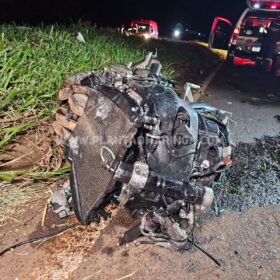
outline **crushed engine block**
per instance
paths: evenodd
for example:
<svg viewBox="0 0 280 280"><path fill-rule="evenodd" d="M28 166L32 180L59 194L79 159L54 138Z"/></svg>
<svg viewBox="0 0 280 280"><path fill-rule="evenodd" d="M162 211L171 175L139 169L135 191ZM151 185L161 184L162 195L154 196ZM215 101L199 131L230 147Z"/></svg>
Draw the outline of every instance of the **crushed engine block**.
<svg viewBox="0 0 280 280"><path fill-rule="evenodd" d="M65 146L66 156L72 167L70 179L71 191L75 214L82 224L88 224L97 218L99 213L109 201L117 199L119 204L139 213L142 221L124 236L124 241L128 242L141 235L145 235L160 243L168 244L180 249L185 249L189 241L189 233L194 225L195 212L206 210L211 206L214 197L212 185L231 164L231 147L228 123L231 114L204 104L194 104L181 99L176 93L171 83L161 74L161 63L150 53L144 60L132 65L112 65L105 68L100 74L89 72L66 79L63 87L57 95L62 106L57 112L54 128Z"/></svg>

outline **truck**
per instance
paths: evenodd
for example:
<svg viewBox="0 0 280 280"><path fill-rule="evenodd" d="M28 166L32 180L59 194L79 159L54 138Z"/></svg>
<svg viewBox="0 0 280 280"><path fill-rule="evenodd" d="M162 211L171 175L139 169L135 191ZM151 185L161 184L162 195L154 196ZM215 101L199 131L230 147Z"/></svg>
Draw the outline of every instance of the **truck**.
<svg viewBox="0 0 280 280"><path fill-rule="evenodd" d="M143 37L144 39L148 39L152 38L154 39L158 39L158 25L155 21L147 19L141 19L139 20L132 20L130 24L130 29L129 27L125 33L128 36L134 35L133 36Z"/></svg>
<svg viewBox="0 0 280 280"><path fill-rule="evenodd" d="M247 0L247 7L235 25L232 24L230 20L222 17L216 17L212 26L209 38L209 47L223 48L223 44L219 43L227 41L228 43L226 47L228 49L227 62L229 65L234 64L237 59L243 59L248 60L258 65L270 65L270 69L278 70L279 59L280 51L279 53L280 40L270 40L270 49L273 50L273 54L271 54L267 58L267 48L269 34L271 33L271 28L276 26L280 19L280 0L269 1L267 0Z"/></svg>

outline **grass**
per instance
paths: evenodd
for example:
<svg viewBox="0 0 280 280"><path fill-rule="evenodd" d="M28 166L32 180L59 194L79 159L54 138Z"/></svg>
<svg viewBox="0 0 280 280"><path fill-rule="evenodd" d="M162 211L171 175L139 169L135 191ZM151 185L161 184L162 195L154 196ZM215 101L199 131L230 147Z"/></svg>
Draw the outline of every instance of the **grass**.
<svg viewBox="0 0 280 280"><path fill-rule="evenodd" d="M29 177L33 179L40 180L46 180L53 177L66 174L70 172L70 167L68 166L67 166L51 171L39 172L35 172L27 170L14 170L4 171L0 171L0 180L7 182L12 182L13 179L18 176L23 176L27 175Z"/></svg>
<svg viewBox="0 0 280 280"><path fill-rule="evenodd" d="M199 76L199 71L207 69L217 61L217 56L205 47L195 43L177 42L158 40L145 41L139 38L126 38L109 29L101 29L82 23L65 27L56 25L49 26L31 27L11 25L0 25L0 148L0 152L5 150L6 144L14 141L16 136L27 133L32 126L36 126L48 116L50 123L56 108L55 95L64 77L80 72L91 70L99 71L107 65L114 63L126 63L142 59L150 51L158 51L158 56L164 67L164 74L171 79L181 78L192 80L194 76ZM9 181L14 177L0 171L0 179ZM76 38L77 32L81 32L85 39L86 43L79 42Z"/></svg>
<svg viewBox="0 0 280 280"><path fill-rule="evenodd" d="M1 191L0 200L0 228L7 220L11 220L19 224L23 224L23 221L17 219L18 215L26 210L26 208L31 209L33 204L38 200L50 195L50 191L46 188L47 187L43 184L38 183L31 186L26 186L23 188L9 188Z"/></svg>
<svg viewBox="0 0 280 280"><path fill-rule="evenodd" d="M227 56L228 52L228 50L218 49L212 49L213 53L217 54L222 60L225 60ZM207 47L208 45L207 43L203 42L196 42L202 46Z"/></svg>

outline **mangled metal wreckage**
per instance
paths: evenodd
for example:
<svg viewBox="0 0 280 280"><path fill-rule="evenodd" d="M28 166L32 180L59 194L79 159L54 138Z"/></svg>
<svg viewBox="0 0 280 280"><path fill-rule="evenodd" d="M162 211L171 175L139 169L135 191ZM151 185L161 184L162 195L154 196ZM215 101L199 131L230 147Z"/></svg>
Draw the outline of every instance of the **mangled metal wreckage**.
<svg viewBox="0 0 280 280"><path fill-rule="evenodd" d="M151 53L145 59L133 65L112 65L107 67L99 74L90 72L67 78L57 96L62 106L57 112L54 128L64 143L67 160L71 163L72 169L70 179L72 202L76 216L83 225L98 219L108 201L114 200L140 215L141 222L125 234L124 241L131 241L141 235L150 236L153 241L183 249L188 245L190 232L194 225L195 213L209 208L214 197L211 187L231 163L231 148L228 125L230 113L202 104L193 104L178 97L171 84L161 73L162 64ZM57 212L65 213L66 202L63 207L57 207Z"/></svg>

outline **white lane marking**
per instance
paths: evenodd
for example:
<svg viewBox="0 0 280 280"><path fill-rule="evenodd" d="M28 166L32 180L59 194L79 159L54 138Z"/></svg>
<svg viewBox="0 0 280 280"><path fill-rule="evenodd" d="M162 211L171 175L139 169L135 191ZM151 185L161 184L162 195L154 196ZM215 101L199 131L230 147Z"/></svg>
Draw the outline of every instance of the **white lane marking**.
<svg viewBox="0 0 280 280"><path fill-rule="evenodd" d="M198 94L197 92L194 97L196 103L199 99L200 99L203 94L204 93L205 93L211 83L223 65L223 63L219 63L214 69L207 77L202 84L202 86Z"/></svg>
<svg viewBox="0 0 280 280"><path fill-rule="evenodd" d="M215 68L212 73L210 73L203 83L203 85L201 89L202 92L205 92L209 86L210 84L217 74L217 73L221 68L223 64L221 63L219 63Z"/></svg>

